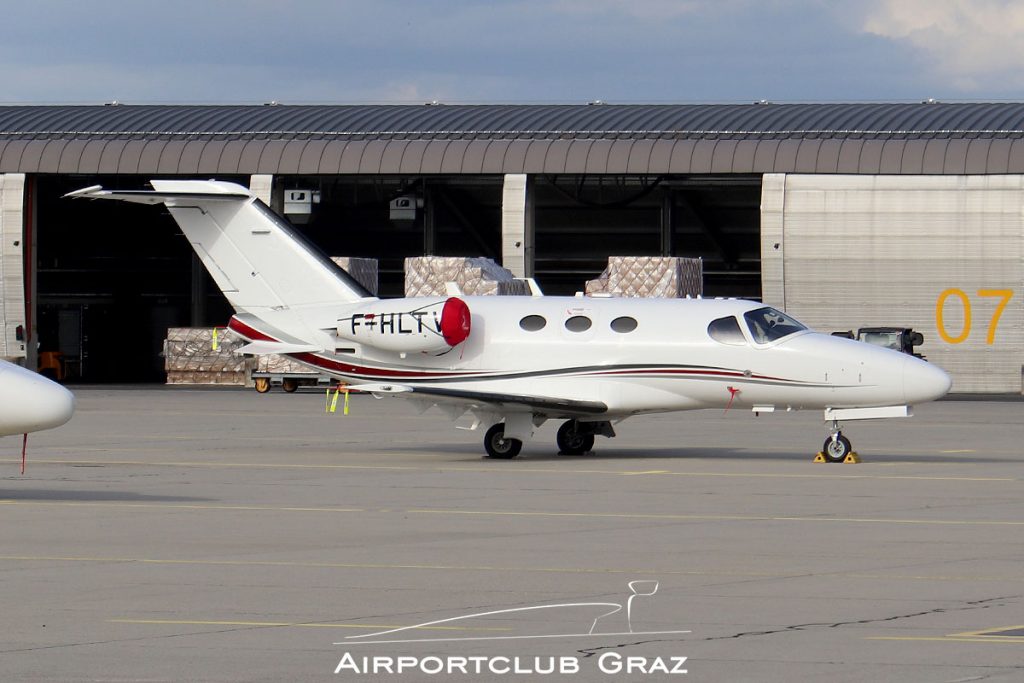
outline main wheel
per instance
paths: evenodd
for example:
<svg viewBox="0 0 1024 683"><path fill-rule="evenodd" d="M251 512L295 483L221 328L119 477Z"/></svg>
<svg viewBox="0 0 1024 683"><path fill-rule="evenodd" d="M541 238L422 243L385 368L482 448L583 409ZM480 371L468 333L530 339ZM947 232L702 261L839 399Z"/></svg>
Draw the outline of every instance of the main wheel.
<svg viewBox="0 0 1024 683"><path fill-rule="evenodd" d="M297 379L291 378L284 378L282 381L282 388L285 392L292 393L296 391L299 385Z"/></svg>
<svg viewBox="0 0 1024 683"><path fill-rule="evenodd" d="M834 441L831 436L826 439L823 445L822 449L825 459L831 462L843 462L846 457L852 450L851 442L840 433Z"/></svg>
<svg viewBox="0 0 1024 683"><path fill-rule="evenodd" d="M575 420L568 420L559 428L556 437L556 442L558 446L560 455L580 455L589 451L593 448L595 438L593 434L586 434L581 432L579 428L579 422Z"/></svg>
<svg viewBox="0 0 1024 683"><path fill-rule="evenodd" d="M263 377L259 377L254 379L255 390L259 393L267 393L270 389L270 382L269 378Z"/></svg>
<svg viewBox="0 0 1024 683"><path fill-rule="evenodd" d="M488 429L485 435L484 443L486 451L489 457L499 459L510 459L515 457L520 453L522 446L522 441L510 438L506 439L504 436L504 423L497 423Z"/></svg>

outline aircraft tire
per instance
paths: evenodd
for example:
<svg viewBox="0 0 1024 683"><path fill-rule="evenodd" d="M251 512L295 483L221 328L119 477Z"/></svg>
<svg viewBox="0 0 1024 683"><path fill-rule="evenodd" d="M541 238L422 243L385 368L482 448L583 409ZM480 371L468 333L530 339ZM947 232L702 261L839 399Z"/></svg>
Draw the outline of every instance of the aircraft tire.
<svg viewBox="0 0 1024 683"><path fill-rule="evenodd" d="M488 457L498 459L511 459L516 457L520 453L522 446L522 441L515 439L504 439L504 423L497 423L488 429L485 435L484 444Z"/></svg>
<svg viewBox="0 0 1024 683"><path fill-rule="evenodd" d="M594 435L581 433L579 429L579 423L575 420L567 420L559 429L556 436L556 441L560 455L581 455L593 449L595 439Z"/></svg>
<svg viewBox="0 0 1024 683"><path fill-rule="evenodd" d="M834 442L831 436L826 439L821 450L825 458L828 462L841 463L852 450L851 442L841 434L838 434Z"/></svg>

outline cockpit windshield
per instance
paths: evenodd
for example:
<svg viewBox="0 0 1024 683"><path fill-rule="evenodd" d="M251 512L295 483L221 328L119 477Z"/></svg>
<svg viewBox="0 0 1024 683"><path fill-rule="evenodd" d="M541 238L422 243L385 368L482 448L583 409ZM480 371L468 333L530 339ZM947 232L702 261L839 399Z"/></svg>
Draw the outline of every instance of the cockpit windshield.
<svg viewBox="0 0 1024 683"><path fill-rule="evenodd" d="M765 307L744 313L744 317L750 332L755 342L761 344L772 342L808 328L798 321L782 312L770 307Z"/></svg>

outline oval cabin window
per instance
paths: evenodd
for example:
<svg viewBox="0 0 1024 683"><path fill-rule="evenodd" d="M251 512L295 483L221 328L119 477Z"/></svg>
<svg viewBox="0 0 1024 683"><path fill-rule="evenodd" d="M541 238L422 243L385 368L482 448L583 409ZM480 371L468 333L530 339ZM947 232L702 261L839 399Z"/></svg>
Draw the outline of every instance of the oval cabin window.
<svg viewBox="0 0 1024 683"><path fill-rule="evenodd" d="M627 316L623 316L615 319L611 322L610 326L612 330L618 333L628 333L633 331L637 328L638 324L634 318Z"/></svg>
<svg viewBox="0 0 1024 683"><path fill-rule="evenodd" d="M746 344L746 340L735 317L729 316L712 321L708 327L708 333L711 338L723 344L738 345Z"/></svg>
<svg viewBox="0 0 1024 683"><path fill-rule="evenodd" d="M573 316L566 320L565 325L566 329L572 332L583 332L589 329L592 325L592 321L587 316Z"/></svg>
<svg viewBox="0 0 1024 683"><path fill-rule="evenodd" d="M546 325L546 320L544 317L537 315L528 315L520 320L519 325L523 330L532 332L542 330Z"/></svg>

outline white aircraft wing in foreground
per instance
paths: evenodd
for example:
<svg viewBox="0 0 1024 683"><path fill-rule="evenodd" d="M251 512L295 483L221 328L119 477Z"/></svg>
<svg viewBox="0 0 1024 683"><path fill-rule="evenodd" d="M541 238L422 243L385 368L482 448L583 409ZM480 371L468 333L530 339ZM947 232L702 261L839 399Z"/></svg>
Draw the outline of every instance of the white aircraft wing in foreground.
<svg viewBox="0 0 1024 683"><path fill-rule="evenodd" d="M23 434L53 428L64 424L71 418L74 408L74 397L68 390L43 376L14 364L0 360L0 436Z"/></svg>
<svg viewBox="0 0 1024 683"><path fill-rule="evenodd" d="M834 430L823 446L827 458L841 461L852 448L839 429L840 420L908 416L912 403L935 400L948 392L952 381L942 369L910 355L812 331L785 313L753 301L708 299L631 299L552 297L429 297L381 300L370 295L346 273L307 242L287 223L241 186L226 182L153 180L154 191L108 191L96 186L70 193L69 197L165 204L236 312L228 327L249 341L253 353L282 353L371 393L396 395L437 405L454 417L470 411L478 424L490 424L484 440L489 456L510 459L546 419L565 420L556 437L561 453L578 454L591 449L595 435L614 436L612 423L637 414L726 407L768 412L778 409L823 409Z"/></svg>

